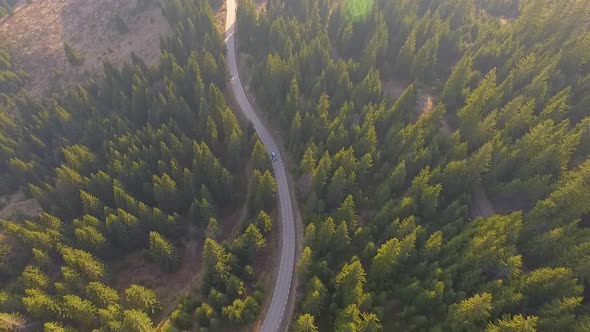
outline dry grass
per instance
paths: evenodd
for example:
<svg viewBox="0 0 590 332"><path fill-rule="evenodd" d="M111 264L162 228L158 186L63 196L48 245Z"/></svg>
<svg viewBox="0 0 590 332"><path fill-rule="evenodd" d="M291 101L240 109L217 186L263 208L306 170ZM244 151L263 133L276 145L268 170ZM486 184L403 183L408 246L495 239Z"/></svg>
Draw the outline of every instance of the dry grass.
<svg viewBox="0 0 590 332"><path fill-rule="evenodd" d="M35 95L39 96L45 93L59 90L70 84L84 79L84 72L93 73L102 70L102 62L106 59L119 65L128 60L132 51L149 63L153 63L159 58L160 48L160 36L169 36L171 30L160 9L155 8L147 11L138 11L136 7L137 0L35 0L30 4L21 4L13 15L0 22L0 40L12 47L16 59L30 75L30 79L25 88ZM83 65L76 67L70 65L66 58L63 46L65 41L81 53L85 59ZM117 31L113 22L116 14L120 15L129 27L128 33L121 34Z"/></svg>
<svg viewBox="0 0 590 332"><path fill-rule="evenodd" d="M419 89L416 112L418 116L426 113L432 110L435 102L435 98L434 93L431 89L427 88ZM399 98L405 91L408 88L409 84L403 82L391 80L389 81L382 81L382 87L385 91L388 96L395 100Z"/></svg>
<svg viewBox="0 0 590 332"><path fill-rule="evenodd" d="M217 31L219 31L222 36L224 36L225 32L226 19L227 15L227 4L225 0L217 11L216 10L215 17L215 23Z"/></svg>
<svg viewBox="0 0 590 332"><path fill-rule="evenodd" d="M32 198L27 198L21 190L10 195L7 195L0 197L0 219L9 218L14 213L19 212L25 215L30 216L37 216L43 212L42 208L36 200Z"/></svg>
<svg viewBox="0 0 590 332"><path fill-rule="evenodd" d="M170 314L176 307L182 296L190 292L192 287L198 284L199 272L201 268L201 251L203 244L203 240L197 240L197 234L191 234L190 240L185 245L184 249L180 251L182 258L181 265L177 271L173 273L169 273L161 271L158 265L148 262L142 252L137 252L126 257L111 266L115 279L113 283L114 287L120 291L124 290L133 284L143 285L154 290L163 305L162 313L160 318L163 318Z"/></svg>
<svg viewBox="0 0 590 332"><path fill-rule="evenodd" d="M256 0L255 3L257 10L258 13L260 13L263 9L266 10L266 5L267 7L268 0Z"/></svg>
<svg viewBox="0 0 590 332"><path fill-rule="evenodd" d="M382 87L389 96L394 100L399 98L407 88L409 84L398 81L390 80L388 81L382 81Z"/></svg>

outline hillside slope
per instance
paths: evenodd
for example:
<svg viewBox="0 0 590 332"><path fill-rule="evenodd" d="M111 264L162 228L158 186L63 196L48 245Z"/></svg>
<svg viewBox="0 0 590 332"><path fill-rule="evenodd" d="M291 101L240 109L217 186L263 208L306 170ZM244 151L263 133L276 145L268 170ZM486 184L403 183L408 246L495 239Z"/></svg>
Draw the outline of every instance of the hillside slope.
<svg viewBox="0 0 590 332"><path fill-rule="evenodd" d="M66 85L81 80L84 72L95 72L102 69L102 62L107 59L116 64L121 64L134 52L148 63L152 63L159 58L160 46L160 36L169 36L171 30L160 9L155 6L147 9L139 8L136 0L37 0L29 4L20 5L12 16L8 17L0 22L0 41L12 47L16 59L31 76L26 89L36 96L48 92L58 91ZM75 67L68 62L64 50L64 41L82 54L84 61L82 65ZM115 22L118 13L129 30L123 33L117 29Z"/></svg>

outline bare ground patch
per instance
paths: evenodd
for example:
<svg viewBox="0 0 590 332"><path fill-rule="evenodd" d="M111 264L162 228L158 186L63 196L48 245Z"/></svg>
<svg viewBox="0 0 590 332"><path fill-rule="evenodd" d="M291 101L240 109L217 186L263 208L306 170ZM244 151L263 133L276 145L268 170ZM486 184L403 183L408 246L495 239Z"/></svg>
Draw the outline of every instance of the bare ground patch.
<svg viewBox="0 0 590 332"><path fill-rule="evenodd" d="M417 115L421 115L426 113L432 110L435 102L435 97L433 92L429 89L419 89L418 92L417 106L416 111ZM393 100L398 99L405 91L408 88L409 84L404 82L392 80L382 81L382 87L385 91Z"/></svg>
<svg viewBox="0 0 590 332"><path fill-rule="evenodd" d="M228 2L224 1L223 2L219 9L216 11L215 16L215 22L217 30L217 31L221 32L225 32L226 19L227 13L227 3Z"/></svg>
<svg viewBox="0 0 590 332"><path fill-rule="evenodd" d="M167 36L171 34L171 30L160 9L137 10L137 0L35 0L31 4L21 4L15 14L0 22L0 40L11 46L15 54L15 58L29 74L30 78L25 88L34 95L39 96L47 92L56 91L85 78L84 72L94 73L102 70L102 62L107 59L118 66L126 61L133 52L150 64L158 60L160 52L160 36ZM84 56L84 64L75 68L67 61L63 46L64 42L69 43ZM114 19L118 13L129 28L125 34L117 31Z"/></svg>
<svg viewBox="0 0 590 332"><path fill-rule="evenodd" d="M161 271L158 265L148 262L142 252L137 252L127 256L123 259L114 263L111 268L115 277L113 284L117 290L123 291L131 285L136 284L142 285L150 288L154 290L163 306L160 318L168 316L176 307L182 296L190 292L192 287L197 285L202 262L201 251L203 244L203 239L197 240L197 234L191 234L190 240L185 243L184 248L180 252L182 259L180 268L175 273L169 273Z"/></svg>
<svg viewBox="0 0 590 332"><path fill-rule="evenodd" d="M266 10L266 5L267 7L268 0L256 0L255 3L255 4L257 8L257 12L259 13L263 10Z"/></svg>
<svg viewBox="0 0 590 332"><path fill-rule="evenodd" d="M37 201L33 198L27 198L22 191L18 191L10 195L7 195L0 197L0 219L6 218L10 218L11 215L18 212L31 217L40 215L43 211L41 207Z"/></svg>
<svg viewBox="0 0 590 332"><path fill-rule="evenodd" d="M382 81L382 87L386 92L392 99L398 99L403 93L407 88L409 84L398 81L390 80L386 81Z"/></svg>
<svg viewBox="0 0 590 332"><path fill-rule="evenodd" d="M418 107L417 109L420 115L424 114L432 110L434 105L434 99L433 95L429 92L422 92L419 97L418 100Z"/></svg>

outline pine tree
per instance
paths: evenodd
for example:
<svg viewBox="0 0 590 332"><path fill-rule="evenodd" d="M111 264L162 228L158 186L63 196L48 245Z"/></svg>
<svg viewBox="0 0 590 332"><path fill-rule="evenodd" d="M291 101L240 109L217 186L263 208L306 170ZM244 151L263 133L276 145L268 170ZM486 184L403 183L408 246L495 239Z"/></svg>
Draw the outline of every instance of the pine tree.
<svg viewBox="0 0 590 332"><path fill-rule="evenodd" d="M76 330L70 327L64 327L62 323L56 322L46 322L43 326L43 331L46 332L67 332L74 331Z"/></svg>
<svg viewBox="0 0 590 332"><path fill-rule="evenodd" d="M246 229L242 235L237 239L238 246L248 259L251 263L255 258L257 252L266 246L266 241L264 237L258 228L258 227L251 223Z"/></svg>
<svg viewBox="0 0 590 332"><path fill-rule="evenodd" d="M288 139L290 149L296 153L300 151L301 148L302 136L304 134L302 131L302 118L300 112L296 112L291 122L289 141Z"/></svg>
<svg viewBox="0 0 590 332"><path fill-rule="evenodd" d="M237 35L239 41L244 45L245 49L251 52L255 50L254 45L255 38L258 38L257 31L257 15L256 8L253 1L248 0L240 2L236 13Z"/></svg>
<svg viewBox="0 0 590 332"><path fill-rule="evenodd" d="M251 162L253 170L258 170L262 172L267 170L271 170L271 161L265 147L259 139L257 139L251 154Z"/></svg>
<svg viewBox="0 0 590 332"><path fill-rule="evenodd" d="M55 299L44 292L39 290L33 289L25 289L25 295L22 299L22 302L27 312L35 319L50 320L57 318L60 313L60 307L59 303Z"/></svg>
<svg viewBox="0 0 590 332"><path fill-rule="evenodd" d="M346 186L347 184L347 179L345 171L342 167L339 167L334 173L332 177L328 186L328 201L331 206L333 206L341 202L348 191Z"/></svg>
<svg viewBox="0 0 590 332"><path fill-rule="evenodd" d="M315 324L315 317L309 314L304 314L299 316L294 325L293 330L296 332L318 332L319 330Z"/></svg>
<svg viewBox="0 0 590 332"><path fill-rule="evenodd" d="M251 213L262 210L270 210L274 204L277 191L277 185L274 178L268 169L263 173L255 169L251 182L249 190L250 190L249 201L249 209Z"/></svg>
<svg viewBox="0 0 590 332"><path fill-rule="evenodd" d="M373 275L380 280L385 280L393 270L395 266L408 257L415 248L416 234L414 233L403 238L401 241L396 238L391 239L385 243L378 249L377 254L374 258L371 268L372 275Z"/></svg>
<svg viewBox="0 0 590 332"><path fill-rule="evenodd" d="M60 252L66 265L76 271L87 280L90 281L100 280L104 275L105 271L105 267L103 263L99 261L91 254L82 250L76 249L65 246L59 249Z"/></svg>
<svg viewBox="0 0 590 332"><path fill-rule="evenodd" d="M304 298L302 302L302 311L310 313L314 315L320 315L323 309L325 309L328 291L324 285L318 277L314 276L307 284Z"/></svg>
<svg viewBox="0 0 590 332"><path fill-rule="evenodd" d="M306 246L303 250L301 256L297 265L297 273L302 283L303 283L308 279L310 272L310 268L313 260L312 251L310 247Z"/></svg>
<svg viewBox="0 0 590 332"><path fill-rule="evenodd" d="M219 226L217 219L213 218L210 218L207 227L205 231L205 236L214 240L219 240L219 238L222 232L221 228Z"/></svg>
<svg viewBox="0 0 590 332"><path fill-rule="evenodd" d="M360 262L356 261L350 264L345 264L336 277L336 288L335 299L341 309L351 304L362 302L364 291L363 287L366 281L366 274Z"/></svg>
<svg viewBox="0 0 590 332"><path fill-rule="evenodd" d="M245 300L239 299L234 300L232 304L223 308L222 313L224 317L232 323L236 325L243 325L251 322L255 319L257 314L259 310L259 306L257 302L253 298L249 296Z"/></svg>
<svg viewBox="0 0 590 332"><path fill-rule="evenodd" d="M471 72L472 60L470 56L465 56L456 64L443 90L441 98L448 110L454 111L463 106L469 84L473 75Z"/></svg>
<svg viewBox="0 0 590 332"><path fill-rule="evenodd" d="M165 237L160 234L156 232L149 232L149 249L147 253L149 257L161 267L165 271L173 271L177 268L179 264L179 260L176 251L174 247Z"/></svg>
<svg viewBox="0 0 590 332"><path fill-rule="evenodd" d="M0 330L11 331L17 331L24 330L27 324L27 322L24 317L17 313L8 313L0 312Z"/></svg>
<svg viewBox="0 0 590 332"><path fill-rule="evenodd" d="M492 308L492 295L488 293L483 293L464 300L458 304L453 304L450 308L448 320L449 328L455 331L471 331L475 329L482 329L484 325L491 315Z"/></svg>
<svg viewBox="0 0 590 332"><path fill-rule="evenodd" d="M205 285L224 285L229 278L230 270L230 263L232 259L231 255L227 253L225 249L218 243L215 240L208 238L205 242L203 250L203 262L205 269Z"/></svg>
<svg viewBox="0 0 590 332"><path fill-rule="evenodd" d="M211 320L214 319L216 314L214 309L210 305L206 303L203 303L196 309L195 314L198 323L202 326L209 327L211 324Z"/></svg>
<svg viewBox="0 0 590 332"><path fill-rule="evenodd" d="M486 329L486 332L499 332L504 331L509 332L513 331L528 332L532 332L537 331L537 327L538 317L532 316L525 317L521 315L515 315L512 317L505 317L501 319L495 324L489 323Z"/></svg>
<svg viewBox="0 0 590 332"><path fill-rule="evenodd" d="M299 86L295 76L291 79L290 90L285 102L285 109L284 113L283 118L287 119L291 119L297 114L301 111L301 106Z"/></svg>
<svg viewBox="0 0 590 332"><path fill-rule="evenodd" d="M412 74L413 78L425 82L429 82L435 77L434 68L438 60L437 53L439 46L439 38L440 37L436 36L429 39L420 49L416 55L412 69Z"/></svg>
<svg viewBox="0 0 590 332"><path fill-rule="evenodd" d="M95 306L89 300L83 299L78 296L74 295L63 295L62 311L62 315L66 318L71 320L77 323L77 325L84 329L88 329L96 324L97 314L97 310Z"/></svg>
<svg viewBox="0 0 590 332"><path fill-rule="evenodd" d="M271 217L263 210L261 210L256 218L255 222L253 223L265 234L266 234L271 231L272 227L272 222L273 224Z"/></svg>
<svg viewBox="0 0 590 332"><path fill-rule="evenodd" d="M160 311L162 307L160 303L157 299L156 295L153 291L149 289L139 285L134 284L125 290L125 302L130 309L136 309L153 315Z"/></svg>
<svg viewBox="0 0 590 332"><path fill-rule="evenodd" d="M580 306L583 299L582 297L571 297L552 301L554 302L541 307L539 314L538 330L571 330L575 328L576 324L576 309Z"/></svg>
<svg viewBox="0 0 590 332"><path fill-rule="evenodd" d="M148 332L153 330L153 324L151 320L147 314L142 311L133 309L131 310L126 310L122 313L124 317L122 326L125 331L136 332Z"/></svg>
<svg viewBox="0 0 590 332"><path fill-rule="evenodd" d="M94 227L90 226L84 226L86 227L76 228L74 231L75 236L79 246L88 250L95 252L100 250L104 248L106 244L106 239L99 230Z"/></svg>
<svg viewBox="0 0 590 332"><path fill-rule="evenodd" d="M160 177L153 175L154 190L154 194L159 205L161 209L167 212L171 212L176 211L183 206L179 206L180 198L176 182L167 174L165 173Z"/></svg>
<svg viewBox="0 0 590 332"><path fill-rule="evenodd" d="M400 50L395 66L396 72L406 78L408 78L410 73L412 69L412 64L413 64L416 51L416 32L414 29L407 38L403 46Z"/></svg>
<svg viewBox="0 0 590 332"><path fill-rule="evenodd" d="M50 283L50 279L39 268L32 266L27 266L23 271L22 276L23 282L26 288L31 289L36 289L46 291Z"/></svg>
<svg viewBox="0 0 590 332"><path fill-rule="evenodd" d="M365 332L377 332L382 330L382 326L379 319L376 314L372 313L361 313L360 318L361 316L361 320L359 324L359 330Z"/></svg>
<svg viewBox="0 0 590 332"><path fill-rule="evenodd" d="M346 222L350 230L356 230L358 223L358 217L356 213L354 199L352 195L349 195L342 203L340 207L336 211L334 216L336 220L342 221Z"/></svg>
<svg viewBox="0 0 590 332"><path fill-rule="evenodd" d="M86 293L88 297L93 303L95 305L100 308L105 308L110 305L114 305L119 303L119 296L117 291L106 285L100 282L90 282L86 288Z"/></svg>

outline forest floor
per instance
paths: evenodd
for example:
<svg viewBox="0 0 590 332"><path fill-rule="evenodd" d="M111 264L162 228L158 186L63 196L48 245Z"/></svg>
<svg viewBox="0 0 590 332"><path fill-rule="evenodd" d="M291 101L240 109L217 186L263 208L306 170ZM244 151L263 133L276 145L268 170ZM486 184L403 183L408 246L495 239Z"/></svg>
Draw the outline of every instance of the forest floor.
<svg viewBox="0 0 590 332"><path fill-rule="evenodd" d="M255 4L257 8L257 12L259 13L264 9L266 9L266 6L268 2L268 0L256 0L255 3Z"/></svg>
<svg viewBox="0 0 590 332"><path fill-rule="evenodd" d="M199 274L201 267L202 258L200 254L203 244L203 240L198 235L193 226L188 232L187 239L184 244L184 248L180 250L181 258L181 264L178 270L172 273L161 271L157 264L152 263L148 261L142 251L135 252L112 264L110 268L113 273L114 278L113 283L114 288L122 292L132 284L139 284L153 289L163 306L162 312L160 316L166 316L175 309L182 296L190 292L192 287L198 284Z"/></svg>
<svg viewBox="0 0 590 332"><path fill-rule="evenodd" d="M428 112L433 109L434 104L435 96L434 92L429 89L420 89L418 95L417 107L416 111L418 116ZM404 82L388 80L389 81L382 81L382 86L385 91L394 100L399 98L403 93L408 88L409 84Z"/></svg>
<svg viewBox="0 0 590 332"><path fill-rule="evenodd" d="M27 198L22 191L18 191L14 193L9 195L0 196L0 219L9 218L15 213L21 213L27 216L36 216L42 213L43 211L41 207L37 201L33 198Z"/></svg>
<svg viewBox="0 0 590 332"><path fill-rule="evenodd" d="M0 41L12 47L12 51L17 62L30 76L25 88L34 96L41 96L59 91L74 83L82 81L88 77L85 73L95 73L101 71L103 61L107 59L116 65L120 65L129 59L132 52L143 58L146 63L151 64L159 60L160 48L160 36L167 36L171 34L171 30L160 9L137 10L137 0L33 0L31 4L21 3L14 14L0 22ZM80 66L73 66L68 62L64 50L64 42L68 43L84 57L84 63ZM129 28L125 34L117 31L114 20L118 13Z"/></svg>
<svg viewBox="0 0 590 332"><path fill-rule="evenodd" d="M181 264L177 271L169 273L160 270L157 264L148 261L141 250L114 262L111 266L115 278L113 284L116 289L122 292L132 284L139 284L150 288L154 290L163 307L162 311L154 320L159 329L166 332L166 327L170 322L170 316L184 296L192 295L198 298L200 294L199 286L202 278L202 250L205 238L203 231L190 224L181 245L177 247L181 257ZM247 217L245 203L242 207L232 212L225 212L219 219L221 231L219 242L231 241L242 227ZM191 223L188 219L186 222Z"/></svg>

